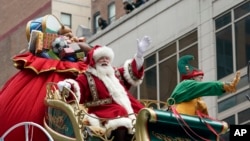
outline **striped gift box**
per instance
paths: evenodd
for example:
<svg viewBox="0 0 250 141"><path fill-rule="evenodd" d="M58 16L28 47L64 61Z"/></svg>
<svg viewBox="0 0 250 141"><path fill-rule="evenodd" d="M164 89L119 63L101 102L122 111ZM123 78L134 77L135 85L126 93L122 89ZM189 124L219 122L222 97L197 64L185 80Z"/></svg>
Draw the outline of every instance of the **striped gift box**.
<svg viewBox="0 0 250 141"><path fill-rule="evenodd" d="M46 49L51 49L52 47L52 43L55 39L55 38L59 37L59 35L54 33L44 33L43 42L43 48Z"/></svg>

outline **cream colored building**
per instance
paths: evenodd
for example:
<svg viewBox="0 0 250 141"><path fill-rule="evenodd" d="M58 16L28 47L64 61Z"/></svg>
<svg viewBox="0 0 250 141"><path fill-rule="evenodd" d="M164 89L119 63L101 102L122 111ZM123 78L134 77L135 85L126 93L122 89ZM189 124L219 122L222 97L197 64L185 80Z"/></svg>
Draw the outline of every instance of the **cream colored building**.
<svg viewBox="0 0 250 141"><path fill-rule="evenodd" d="M75 35L79 34L79 36L81 32L80 29L85 30L89 29L89 33L90 35L91 23L91 0L52 0L52 14L59 18L59 19L62 23L71 27L73 34Z"/></svg>
<svg viewBox="0 0 250 141"><path fill-rule="evenodd" d="M16 55L27 51L28 44L26 36L26 26L29 21L37 19L44 16L48 14L53 14L66 25L70 26L74 35L78 35L87 37L91 35L91 0L37 0L23 0L22 2L18 1L11 1L11 3L7 0L1 0L0 10L2 14L0 20L1 25L0 28L0 63L2 67L0 75L0 87L2 87L6 82L9 79L19 71L13 65L11 58Z"/></svg>
<svg viewBox="0 0 250 141"><path fill-rule="evenodd" d="M152 48L145 53L145 65L146 71L143 84L135 90L132 90L137 98L142 99L154 99L166 101L175 86L180 81L180 76L176 65L179 57L185 54L190 54L194 55L196 59L193 63L205 72L204 81L211 81L215 80L226 81L232 81L236 71L240 69L242 78L238 87L237 93L223 95L222 97L213 96L204 98L208 106L210 115L219 119L225 120L231 124L250 124L250 103L245 96L249 94L249 85L247 79L247 64L250 59L249 41L250 33L250 6L249 8L250 1L246 0L150 0L142 6L130 13L118 19L104 30L91 37L88 42L93 45L97 44L106 45L112 48L115 52L115 58L113 63L117 66L121 66L126 59L133 57L136 51L136 39L148 34L152 39Z"/></svg>
<svg viewBox="0 0 250 141"><path fill-rule="evenodd" d="M136 39L148 34L152 39L152 48L145 53L145 75L143 83L140 87L131 90L138 99L153 99L166 101L173 89L180 80L180 76L176 65L179 57L185 54L193 54L196 60L192 63L205 72L204 81L211 81L215 80L226 81L231 81L236 71L240 69L242 78L238 87L237 93L231 94L227 94L221 97L204 97L209 109L210 116L226 121L230 124L250 124L250 104L245 95L250 95L247 73L247 65L250 58L250 45L249 41L250 33L250 0L150 0L130 13L120 17L103 30L95 34L87 40L92 45L100 44L109 46L114 49L115 53L114 65L121 66L126 59L133 57L136 51ZM55 15L66 24L71 24L72 29L75 34L79 25L84 25L84 27L91 28L91 0L52 0L51 13ZM0 60L6 60L17 52L12 53L13 49L4 47L11 43L7 42L16 39L13 33L11 37L6 37L10 32L6 31L6 35L0 37L3 48L10 52L6 58ZM67 20L67 14L71 15L71 20ZM44 4L46 8L50 9L49 4ZM46 13L51 12L47 9ZM27 13L26 17L30 17ZM26 25L22 24L23 28ZM1 64L6 64L6 61ZM74 21L71 23L67 21Z"/></svg>

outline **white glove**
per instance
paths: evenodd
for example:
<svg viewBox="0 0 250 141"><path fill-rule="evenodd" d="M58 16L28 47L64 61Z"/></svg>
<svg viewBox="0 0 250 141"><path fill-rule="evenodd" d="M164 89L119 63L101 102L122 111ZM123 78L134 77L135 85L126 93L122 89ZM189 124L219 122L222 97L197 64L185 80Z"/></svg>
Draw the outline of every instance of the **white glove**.
<svg viewBox="0 0 250 141"><path fill-rule="evenodd" d="M151 42L151 38L148 36L144 36L141 40L137 39L137 50L136 57L141 58L143 57L143 53L150 47Z"/></svg>
<svg viewBox="0 0 250 141"><path fill-rule="evenodd" d="M69 88L67 89L71 89L71 84L65 81L59 81L57 84L59 91L62 92L64 87Z"/></svg>

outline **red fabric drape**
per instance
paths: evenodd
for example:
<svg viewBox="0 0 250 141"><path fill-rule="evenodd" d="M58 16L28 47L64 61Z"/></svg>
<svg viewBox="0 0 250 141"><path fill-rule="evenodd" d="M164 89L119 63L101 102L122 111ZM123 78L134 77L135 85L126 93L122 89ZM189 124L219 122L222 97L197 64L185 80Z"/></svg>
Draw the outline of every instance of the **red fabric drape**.
<svg viewBox="0 0 250 141"><path fill-rule="evenodd" d="M16 67L21 70L13 76L7 81L3 87L0 92L0 137L12 126L20 122L31 121L43 125L43 121L45 110L44 100L46 93L46 84L49 82L57 82L65 79L66 78L75 78L77 74L81 73L87 69L87 65L82 62L71 62L63 61L41 58L35 56L30 53L24 53L26 54L19 55L13 58ZM4 141L25 141L24 127L20 127L10 133ZM34 128L33 133L33 141L41 141L48 140L44 133L36 128Z"/></svg>

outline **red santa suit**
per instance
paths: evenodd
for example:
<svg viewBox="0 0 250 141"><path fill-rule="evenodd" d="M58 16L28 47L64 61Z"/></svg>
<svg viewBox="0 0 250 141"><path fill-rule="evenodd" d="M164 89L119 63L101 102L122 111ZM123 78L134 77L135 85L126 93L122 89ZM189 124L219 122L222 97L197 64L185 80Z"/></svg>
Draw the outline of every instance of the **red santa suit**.
<svg viewBox="0 0 250 141"><path fill-rule="evenodd" d="M99 76L95 68L95 62L101 57L108 56L112 62L114 56L113 51L109 48L104 46L104 47L97 46L88 53L87 62L89 65L89 67L84 74L79 75L76 80L68 79L64 81L70 83L79 98L81 103L85 104L88 108L88 112L92 117L107 118L111 118L104 123L100 122L98 119L89 117L90 124L97 126L105 126L106 128L110 128L115 129L119 127L127 127L132 134L132 120L135 119L135 115L144 107L140 102L133 97L129 91L129 87L139 85L142 81L144 70L142 66L140 69L137 69L137 63L135 59L127 60L122 68L114 68L112 73L110 73L114 75L104 76ZM94 82L91 84L89 83ZM116 118L121 117L123 118Z"/></svg>
<svg viewBox="0 0 250 141"><path fill-rule="evenodd" d="M72 62L41 58L36 56L29 52L14 57L13 60L16 67L21 70L8 80L0 91L0 136L2 136L9 128L18 123L23 122L29 121L34 122L38 124L43 125L43 120L45 113L45 109L44 100L46 93L46 86L48 82L55 82L63 80L67 78L76 78L77 74L81 73L86 70L87 66L84 62ZM8 134L4 141L25 141L25 131L23 127L19 127ZM35 141L43 141L48 139L45 135L40 129L36 128L32 129L30 128L33 132L31 139ZM29 132L32 133L32 131Z"/></svg>

